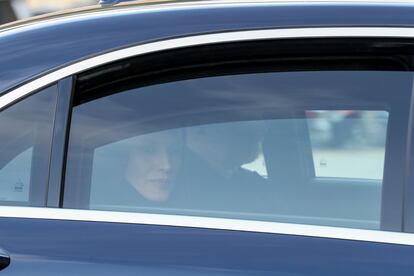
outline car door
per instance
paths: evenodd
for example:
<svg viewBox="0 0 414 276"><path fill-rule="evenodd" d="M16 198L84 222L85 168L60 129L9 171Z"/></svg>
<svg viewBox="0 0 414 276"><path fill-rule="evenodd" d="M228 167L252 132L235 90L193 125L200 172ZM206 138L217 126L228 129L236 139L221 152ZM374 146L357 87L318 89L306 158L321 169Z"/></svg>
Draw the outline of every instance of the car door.
<svg viewBox="0 0 414 276"><path fill-rule="evenodd" d="M54 87L57 98L54 130L47 135L53 142L49 152L47 180L38 181L49 185L34 190L43 192L44 204L25 204L44 208L1 206L0 246L11 263L1 273L6 275L85 274L216 275L347 275L351 274L411 275L414 268L412 263L414 236L403 232L403 202L407 171L407 148L410 143L410 117L413 79L410 51L401 52L411 41L392 38L350 38L353 32L339 37L332 34L324 38L306 39L292 35L291 39L281 40L270 31L258 37L255 31L185 38L123 49L91 61L71 66ZM3 112L23 104L24 99Z"/></svg>

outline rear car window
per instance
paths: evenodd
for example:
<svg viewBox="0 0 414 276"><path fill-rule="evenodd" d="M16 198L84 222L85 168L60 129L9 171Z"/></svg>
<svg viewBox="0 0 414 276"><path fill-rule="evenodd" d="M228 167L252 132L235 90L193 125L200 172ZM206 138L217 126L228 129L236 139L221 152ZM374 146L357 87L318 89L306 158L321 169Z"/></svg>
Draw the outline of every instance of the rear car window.
<svg viewBox="0 0 414 276"><path fill-rule="evenodd" d="M388 162L398 162L391 157L385 158L386 148L400 146L397 139L404 136L404 128L399 128L398 122L407 116L412 79L411 73L399 72L352 71L311 71L307 72L279 72L238 74L182 80L129 89L81 103L73 108L65 185L64 207L87 209L202 216L323 225L371 229L379 229L381 222L382 194L384 182L382 177Z"/></svg>

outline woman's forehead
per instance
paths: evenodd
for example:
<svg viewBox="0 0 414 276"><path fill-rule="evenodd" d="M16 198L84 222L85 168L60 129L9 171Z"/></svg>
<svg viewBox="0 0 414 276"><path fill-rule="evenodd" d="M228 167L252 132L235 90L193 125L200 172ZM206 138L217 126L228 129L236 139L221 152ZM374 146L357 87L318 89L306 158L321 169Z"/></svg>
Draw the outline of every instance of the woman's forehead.
<svg viewBox="0 0 414 276"><path fill-rule="evenodd" d="M131 142L135 143L136 145L140 145L144 144L148 145L155 144L165 144L178 143L182 143L183 141L183 131L181 130L168 130L166 131L156 132L135 137Z"/></svg>

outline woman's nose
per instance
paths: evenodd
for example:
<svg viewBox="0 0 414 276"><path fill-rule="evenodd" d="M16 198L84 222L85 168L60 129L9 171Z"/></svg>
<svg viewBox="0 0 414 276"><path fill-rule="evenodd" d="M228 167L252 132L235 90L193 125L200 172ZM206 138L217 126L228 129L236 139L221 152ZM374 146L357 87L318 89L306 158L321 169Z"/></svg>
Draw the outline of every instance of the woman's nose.
<svg viewBox="0 0 414 276"><path fill-rule="evenodd" d="M167 171L171 170L172 166L170 158L168 153L166 152L160 152L158 160L160 169Z"/></svg>

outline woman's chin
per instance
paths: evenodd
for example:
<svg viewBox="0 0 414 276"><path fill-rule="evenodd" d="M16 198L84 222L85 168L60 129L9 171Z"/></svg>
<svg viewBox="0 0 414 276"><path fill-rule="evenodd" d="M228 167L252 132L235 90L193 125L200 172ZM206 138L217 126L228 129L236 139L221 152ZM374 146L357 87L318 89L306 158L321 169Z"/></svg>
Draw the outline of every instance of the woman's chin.
<svg viewBox="0 0 414 276"><path fill-rule="evenodd" d="M170 192L168 191L152 191L144 194L140 194L143 196L148 200L156 202L162 202L167 200L169 196Z"/></svg>

